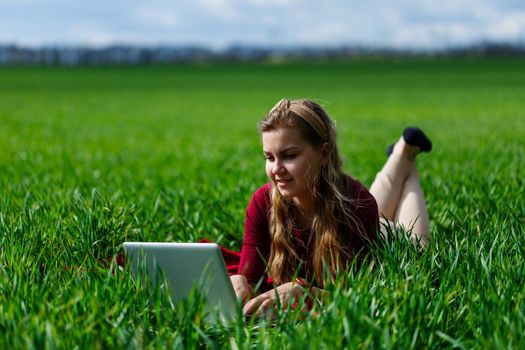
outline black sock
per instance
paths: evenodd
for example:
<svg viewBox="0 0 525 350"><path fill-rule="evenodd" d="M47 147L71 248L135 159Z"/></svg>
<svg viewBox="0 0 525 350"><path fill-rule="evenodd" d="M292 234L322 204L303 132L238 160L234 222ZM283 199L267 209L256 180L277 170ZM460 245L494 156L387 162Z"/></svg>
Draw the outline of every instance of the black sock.
<svg viewBox="0 0 525 350"><path fill-rule="evenodd" d="M387 147L386 152L387 156L390 156L392 154L394 146L394 143L393 143Z"/></svg>
<svg viewBox="0 0 525 350"><path fill-rule="evenodd" d="M412 146L418 146L422 152L430 152L432 148L432 143L422 130L417 127L407 127L403 133L403 137L406 143Z"/></svg>

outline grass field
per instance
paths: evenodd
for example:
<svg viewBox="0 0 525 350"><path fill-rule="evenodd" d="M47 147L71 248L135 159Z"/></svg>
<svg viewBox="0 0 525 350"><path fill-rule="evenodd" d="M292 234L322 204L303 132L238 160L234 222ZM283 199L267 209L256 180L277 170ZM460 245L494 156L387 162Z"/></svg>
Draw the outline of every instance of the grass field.
<svg viewBox="0 0 525 350"><path fill-rule="evenodd" d="M182 347L293 348L525 348L525 61L508 59L474 60L378 60L325 63L183 65L174 67L52 68L0 68L0 348L178 348ZM131 282L129 272L105 268L97 260L121 252L124 240L193 241L206 237L228 247L240 249L245 209L252 192L266 181L256 123L281 97L310 97L322 103L337 122L340 149L345 157L345 169L368 186L385 160L384 148L396 139L406 125L420 125L434 141L434 151L419 158L422 184L427 198L432 228L432 244L421 254L404 240L393 240L375 250L375 268L352 272L340 278L348 287L334 286L323 308L302 319L299 314L280 312L274 326L257 328L242 322L228 327L203 323L198 296L182 305L172 306L160 289L152 294Z"/></svg>

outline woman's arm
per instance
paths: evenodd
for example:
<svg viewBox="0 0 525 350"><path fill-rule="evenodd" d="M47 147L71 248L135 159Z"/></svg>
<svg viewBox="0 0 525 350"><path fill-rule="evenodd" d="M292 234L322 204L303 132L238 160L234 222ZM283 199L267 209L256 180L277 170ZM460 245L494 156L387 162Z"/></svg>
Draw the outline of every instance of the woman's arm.
<svg viewBox="0 0 525 350"><path fill-rule="evenodd" d="M236 295L238 299L242 300L243 304L246 302L251 295L253 291L253 287L252 286L244 275L236 274L238 275L234 275L230 276L231 281Z"/></svg>
<svg viewBox="0 0 525 350"><path fill-rule="evenodd" d="M270 188L268 184L258 189L253 195L247 208L244 230L244 234L238 272L238 274L246 277L249 283L253 285L257 284L262 278L266 278L266 262L269 256L270 250L270 235L268 223L270 206L269 201L268 192Z"/></svg>

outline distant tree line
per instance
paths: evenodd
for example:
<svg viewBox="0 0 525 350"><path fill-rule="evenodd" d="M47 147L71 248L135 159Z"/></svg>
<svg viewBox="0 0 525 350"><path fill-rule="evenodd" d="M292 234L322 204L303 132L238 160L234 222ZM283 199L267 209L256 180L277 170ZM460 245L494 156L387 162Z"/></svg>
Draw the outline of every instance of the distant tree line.
<svg viewBox="0 0 525 350"><path fill-rule="evenodd" d="M434 50L413 50L343 46L333 47L292 46L288 47L264 47L245 45L236 45L223 50L215 50L200 46L172 46L142 47L127 45L114 45L101 48L93 48L80 46L74 47L50 47L32 48L15 45L0 45L0 65L45 65L54 66L131 65L168 64L175 63L209 61L259 61L301 59L340 59L356 57L410 57L414 56L465 57L525 57L525 45L494 43L483 43L471 46Z"/></svg>

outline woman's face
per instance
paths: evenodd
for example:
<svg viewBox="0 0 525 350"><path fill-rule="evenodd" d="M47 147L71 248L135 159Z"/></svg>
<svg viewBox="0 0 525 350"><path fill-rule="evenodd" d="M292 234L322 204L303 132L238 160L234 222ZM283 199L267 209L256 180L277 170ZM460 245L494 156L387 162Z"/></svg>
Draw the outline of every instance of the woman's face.
<svg viewBox="0 0 525 350"><path fill-rule="evenodd" d="M279 128L272 131L262 133L263 152L266 160L266 173L270 179L284 197L290 198L299 203L305 200L311 199L311 195L308 189L308 184L318 175L323 159L322 151L314 149L312 145L305 140L297 129L291 128Z"/></svg>

